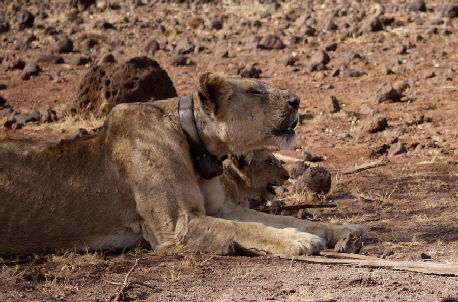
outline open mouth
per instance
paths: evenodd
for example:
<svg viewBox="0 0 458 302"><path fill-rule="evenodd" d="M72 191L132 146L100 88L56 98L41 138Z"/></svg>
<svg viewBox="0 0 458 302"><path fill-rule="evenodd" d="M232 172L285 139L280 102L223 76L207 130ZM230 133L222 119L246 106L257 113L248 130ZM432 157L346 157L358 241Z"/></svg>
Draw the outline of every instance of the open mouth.
<svg viewBox="0 0 458 302"><path fill-rule="evenodd" d="M273 195L276 195L275 186L275 184L273 183L269 183L266 187L266 188L268 192L269 193Z"/></svg>
<svg viewBox="0 0 458 302"><path fill-rule="evenodd" d="M294 130L298 123L298 122L297 118L290 127L284 130L273 130L273 134L277 136L290 135L296 134Z"/></svg>

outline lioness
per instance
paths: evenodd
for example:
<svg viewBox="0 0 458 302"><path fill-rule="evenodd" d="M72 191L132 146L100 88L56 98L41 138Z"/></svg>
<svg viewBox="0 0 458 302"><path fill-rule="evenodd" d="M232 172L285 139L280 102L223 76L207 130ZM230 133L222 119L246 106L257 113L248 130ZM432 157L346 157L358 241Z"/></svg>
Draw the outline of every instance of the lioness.
<svg viewBox="0 0 458 302"><path fill-rule="evenodd" d="M249 195L256 194L267 200L272 200L276 195L274 187L282 185L289 177L289 173L268 149L263 148L252 151L242 155L229 155L227 159L223 162L224 172L220 179L226 198L226 202L233 202L242 206L249 209Z"/></svg>
<svg viewBox="0 0 458 302"><path fill-rule="evenodd" d="M359 225L336 226L320 223L291 220L289 226L277 221L270 216L226 202L219 179L218 160L228 154L242 154L270 144L278 144L282 147L293 147L296 136L294 129L298 121L299 98L291 92L274 88L255 80L236 78L225 78L218 74L207 72L200 76L198 90L193 96L149 103L122 104L115 107L107 118L99 134L86 139L64 140L57 143L6 140L0 143L0 255L22 254L60 250L86 250L134 247L143 237L155 249L178 247L191 251L226 253L250 252L256 254L314 254L325 248L326 244L332 245L352 230L364 231Z"/></svg>

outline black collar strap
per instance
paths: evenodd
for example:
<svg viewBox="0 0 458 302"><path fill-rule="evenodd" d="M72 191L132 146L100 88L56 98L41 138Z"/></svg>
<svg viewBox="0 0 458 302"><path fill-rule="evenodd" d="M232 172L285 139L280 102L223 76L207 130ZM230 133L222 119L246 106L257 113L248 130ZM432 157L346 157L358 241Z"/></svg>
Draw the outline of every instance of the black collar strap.
<svg viewBox="0 0 458 302"><path fill-rule="evenodd" d="M215 156L210 154L206 149L202 141L201 140L197 130L194 114L193 101L193 95L188 95L180 99L179 109L179 113L181 126L186 135L190 147L190 151L194 161L196 170L203 178L208 180L221 175L223 172L222 162Z"/></svg>

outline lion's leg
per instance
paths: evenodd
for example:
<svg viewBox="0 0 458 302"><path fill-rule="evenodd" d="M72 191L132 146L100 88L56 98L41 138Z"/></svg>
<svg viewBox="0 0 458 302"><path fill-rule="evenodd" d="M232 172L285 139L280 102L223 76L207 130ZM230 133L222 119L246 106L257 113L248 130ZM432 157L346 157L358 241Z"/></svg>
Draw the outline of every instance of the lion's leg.
<svg viewBox="0 0 458 302"><path fill-rule="evenodd" d="M187 213L178 219L174 234L174 246L183 248L187 251L211 252L215 253L230 254L249 253L262 255L267 254L308 255L317 253L325 248L325 242L321 237L299 231L295 228L283 229L272 228L259 223L245 222L239 222L212 217L201 213ZM159 241L159 248L171 246L172 241ZM145 237L149 242L148 233L149 235L148 226L145 222L144 228L145 230Z"/></svg>
<svg viewBox="0 0 458 302"><path fill-rule="evenodd" d="M251 209L247 209L231 203L227 203L221 217L226 219L247 222L257 222L276 228L295 228L302 232L305 232L321 236L321 237L326 239L327 246L332 247L341 239L345 237L349 233L353 231L359 231L364 237L365 233L365 229L360 225L340 225L342 226L318 222L313 222L299 219L289 216L269 215L271 214L262 213Z"/></svg>

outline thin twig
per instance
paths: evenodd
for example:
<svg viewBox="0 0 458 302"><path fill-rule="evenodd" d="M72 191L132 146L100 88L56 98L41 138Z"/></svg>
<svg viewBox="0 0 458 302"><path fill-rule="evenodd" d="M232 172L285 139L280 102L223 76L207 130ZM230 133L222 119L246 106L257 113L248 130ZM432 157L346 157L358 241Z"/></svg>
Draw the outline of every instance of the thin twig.
<svg viewBox="0 0 458 302"><path fill-rule="evenodd" d="M379 160L368 163L353 167L340 169L326 169L332 174L349 174L376 167L382 165L386 164L385 161L384 163L385 159L384 157L380 159ZM286 162L293 162L302 161L302 160L294 157L283 155L278 153L274 153L275 157L279 160Z"/></svg>
<svg viewBox="0 0 458 302"><path fill-rule="evenodd" d="M122 284L122 286L117 295L114 299L114 301L125 301L126 297L126 292L130 289L134 287L134 285L141 285L150 288L154 289L153 287L149 285L142 282L136 281L130 281L128 280L130 276L135 269L138 265L138 258L137 260L136 258L135 263L126 275ZM112 284L116 284L113 282L105 281Z"/></svg>

